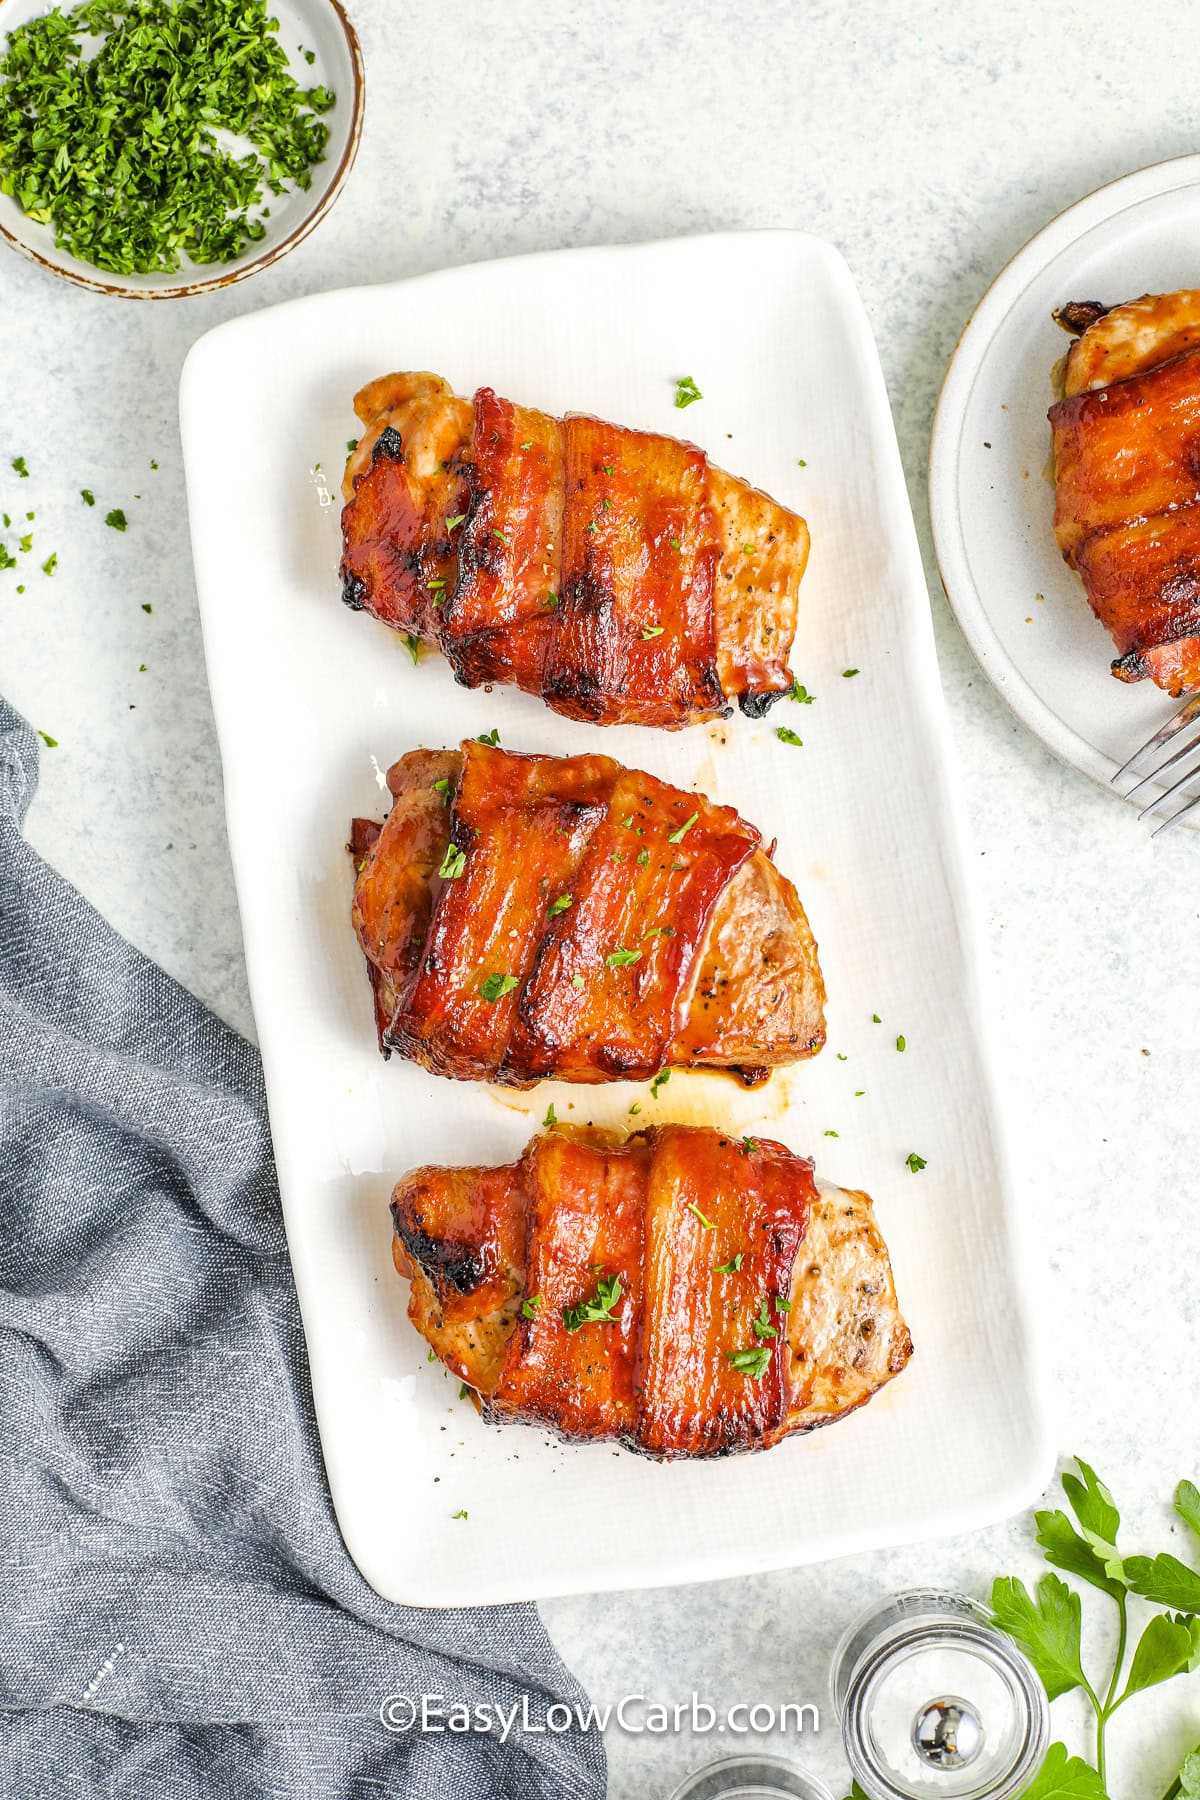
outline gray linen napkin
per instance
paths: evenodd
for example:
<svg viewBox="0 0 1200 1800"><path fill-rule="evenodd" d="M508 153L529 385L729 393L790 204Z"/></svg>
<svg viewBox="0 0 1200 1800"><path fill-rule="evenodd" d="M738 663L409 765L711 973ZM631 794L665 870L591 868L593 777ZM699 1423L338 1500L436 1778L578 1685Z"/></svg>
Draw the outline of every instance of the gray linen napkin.
<svg viewBox="0 0 1200 1800"><path fill-rule="evenodd" d="M513 1708L527 1691L535 1720L555 1701L586 1704L530 1606L430 1612L386 1604L360 1578L337 1533L318 1451L299 1316L282 1233L258 1054L121 938L26 845L19 829L36 782L38 744L26 724L0 699L0 1768L3 1800L221 1795L222 1800L341 1800L341 1796L587 1800L604 1794L604 1747L595 1733L388 1734L377 1715L390 1693Z"/></svg>

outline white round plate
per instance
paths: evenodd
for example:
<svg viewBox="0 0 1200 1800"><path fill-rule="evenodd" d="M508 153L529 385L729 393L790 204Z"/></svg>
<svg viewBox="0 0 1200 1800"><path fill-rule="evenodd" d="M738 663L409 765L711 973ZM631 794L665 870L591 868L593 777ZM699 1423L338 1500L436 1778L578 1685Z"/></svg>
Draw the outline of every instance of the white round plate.
<svg viewBox="0 0 1200 1800"><path fill-rule="evenodd" d="M291 73L302 87L326 86L334 92L337 102L323 118L330 131L324 159L312 169L312 185L307 191L290 186L282 196L264 195L270 214L265 237L249 244L241 256L231 262L197 265L184 260L178 272L120 275L94 267L56 245L53 226L28 219L15 199L0 193L0 239L48 271L96 293L132 299L175 299L210 292L238 282L279 260L312 232L334 203L353 165L361 136L364 112L364 72L358 38L339 0L279 0L269 11L279 22L278 39L288 54ZM52 0L0 0L0 36L52 10ZM313 53L311 65L302 52Z"/></svg>
<svg viewBox="0 0 1200 1800"><path fill-rule="evenodd" d="M1052 319L1054 309L1069 300L1097 299L1112 305L1150 293L1200 286L1200 154L1142 169L1091 194L1052 221L1015 256L993 283L967 325L948 370L936 410L931 447L930 504L934 539L943 585L963 632L987 675L1023 723L1061 759L1106 787L1126 760L1180 705L1147 681L1123 685L1109 674L1115 649L1054 543L1048 407L1054 402L1050 373L1071 342Z"/></svg>

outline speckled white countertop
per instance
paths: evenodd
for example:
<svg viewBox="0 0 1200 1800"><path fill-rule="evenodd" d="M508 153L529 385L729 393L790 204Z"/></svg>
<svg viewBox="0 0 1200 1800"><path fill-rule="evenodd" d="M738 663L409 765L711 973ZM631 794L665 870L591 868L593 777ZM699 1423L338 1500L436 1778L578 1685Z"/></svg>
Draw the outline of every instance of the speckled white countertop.
<svg viewBox="0 0 1200 1800"><path fill-rule="evenodd" d="M1004 709L968 653L939 591L924 508L928 427L942 371L971 308L997 270L1039 225L1085 192L1131 169L1195 149L1195 72L1176 5L1143 4L1134 29L1098 30L1095 8L1081 4L815 4L800 0L561 1L507 0L451 9L435 0L353 0L368 64L368 118L362 153L344 196L320 231L278 268L213 299L150 306L97 300L3 255L0 509L35 510L38 559L57 551L56 574L0 578L0 690L51 736L29 836L127 935L243 1031L252 1032L192 580L176 419L178 369L193 337L217 321L294 295L516 252L746 226L799 226L835 241L858 279L880 345L927 563L942 673L973 836L972 856L1034 1241L1048 1262L1047 1339L1061 1447L1093 1460L1125 1507L1131 1548L1165 1548L1171 1528L1166 1503L1178 1476L1200 1474L1194 1069L1200 837L1185 833L1152 847L1131 811L1054 762ZM995 1572L1036 1573L1030 1527L1021 1519L970 1538L721 1585L547 1603L546 1623L596 1699L824 1700L828 1654L853 1610L896 1584L957 1583L982 1595ZM1113 1726L1113 1795L1157 1797L1200 1732L1200 1680L1138 1701ZM609 1732L612 1800L653 1800L713 1748L680 1737ZM845 1777L829 1712L798 1753L834 1786ZM103 527L111 505L130 516L124 536ZM1058 1701L1057 1724L1071 1739L1079 1718ZM28 458L29 482L7 479L14 454Z"/></svg>

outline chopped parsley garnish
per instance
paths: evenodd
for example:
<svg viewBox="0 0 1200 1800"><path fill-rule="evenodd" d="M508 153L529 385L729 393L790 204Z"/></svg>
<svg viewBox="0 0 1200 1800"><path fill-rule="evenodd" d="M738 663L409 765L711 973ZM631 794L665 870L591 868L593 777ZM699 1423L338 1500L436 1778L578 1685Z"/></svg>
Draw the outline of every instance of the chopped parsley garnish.
<svg viewBox="0 0 1200 1800"><path fill-rule="evenodd" d="M605 960L608 967L613 968L630 966L638 962L641 957L641 951L629 949L619 945L616 949L606 955Z"/></svg>
<svg viewBox="0 0 1200 1800"><path fill-rule="evenodd" d="M731 1367L753 1379L760 1379L765 1373L770 1364L772 1352L770 1346L763 1344L755 1348L726 1352Z"/></svg>
<svg viewBox="0 0 1200 1800"><path fill-rule="evenodd" d="M421 640L412 633L403 634L402 640L412 659L414 665L418 665L420 657Z"/></svg>
<svg viewBox="0 0 1200 1800"><path fill-rule="evenodd" d="M519 986L518 978L510 974L495 972L490 974L480 983L478 991L481 997L488 1002L495 1002Z"/></svg>
<svg viewBox="0 0 1200 1800"><path fill-rule="evenodd" d="M566 894L561 894L551 903L547 910L548 916L553 917L567 910L572 904L572 897Z"/></svg>
<svg viewBox="0 0 1200 1800"><path fill-rule="evenodd" d="M796 747L803 747L803 740L792 728L784 726L777 726L775 734L782 743Z"/></svg>
<svg viewBox="0 0 1200 1800"><path fill-rule="evenodd" d="M815 698L799 680L794 680L793 686L788 697L793 701L800 704L812 704Z"/></svg>
<svg viewBox="0 0 1200 1800"><path fill-rule="evenodd" d="M553 1101L548 1107L546 1114L543 1120L543 1127L548 1129L557 1123L557 1115Z"/></svg>
<svg viewBox="0 0 1200 1800"><path fill-rule="evenodd" d="M460 1382L458 1397L460 1400L469 1398L473 1391L466 1383Z"/></svg>
<svg viewBox="0 0 1200 1800"><path fill-rule="evenodd" d="M836 1138L840 1135L838 1131L831 1129L825 1129L823 1133L826 1137Z"/></svg>
<svg viewBox="0 0 1200 1800"><path fill-rule="evenodd" d="M49 577L53 575L58 563L57 553L52 553L48 559L41 566L44 574Z"/></svg>
<svg viewBox="0 0 1200 1800"><path fill-rule="evenodd" d="M681 546L679 538L673 536L670 540L671 546L676 552L680 552Z"/></svg>
<svg viewBox="0 0 1200 1800"><path fill-rule="evenodd" d="M29 478L29 473L24 456L18 456L12 459L11 466L20 479ZM11 192L6 180L0 183L0 191ZM10 43L18 34L19 28L10 35ZM0 73L2 73L4 65L0 62Z"/></svg>
<svg viewBox="0 0 1200 1800"><path fill-rule="evenodd" d="M311 187L310 167L323 159L329 128L315 116L334 105L334 95L322 86L302 90L291 74L265 0L88 0L64 15L56 9L11 29L0 65L0 185L34 221L52 226L56 243L92 265L120 274L179 270L183 254L199 265L231 261L267 229L256 213L266 188L280 195L288 182Z"/></svg>
<svg viewBox="0 0 1200 1800"><path fill-rule="evenodd" d="M527 451L533 448L533 440L526 440L519 445L519 448L523 451Z"/></svg>
<svg viewBox="0 0 1200 1800"><path fill-rule="evenodd" d="M544 604L552 609L557 607L559 603L559 595L551 590L546 596Z"/></svg>
<svg viewBox="0 0 1200 1800"><path fill-rule="evenodd" d="M743 1155L749 1155L758 1151L759 1147L758 1141L749 1136L743 1136L741 1144L741 1151Z"/></svg>
<svg viewBox="0 0 1200 1800"><path fill-rule="evenodd" d="M644 848L639 851L636 860L638 866L644 867L648 865L650 858L648 850Z"/></svg>
<svg viewBox="0 0 1200 1800"><path fill-rule="evenodd" d="M636 1115L640 1113L641 1109L640 1103L635 1102L631 1104L628 1109L629 1115Z"/></svg>
<svg viewBox="0 0 1200 1800"><path fill-rule="evenodd" d="M352 454L358 448L359 439L356 438L347 440L346 445L347 452ZM152 464L153 467L157 466Z"/></svg>
<svg viewBox="0 0 1200 1800"><path fill-rule="evenodd" d="M657 1098L663 1086L669 1081L671 1073L670 1068L663 1068L654 1078L650 1085L650 1093L652 1098Z"/></svg>
<svg viewBox="0 0 1200 1800"><path fill-rule="evenodd" d="M842 671L843 678L852 678L858 675L860 669L854 668L849 668Z"/></svg>
<svg viewBox="0 0 1200 1800"><path fill-rule="evenodd" d="M598 1281L595 1294L592 1298L562 1310L563 1323L568 1332L575 1332L588 1323L617 1323L614 1309L620 1302L624 1291L619 1274L611 1277L603 1277Z"/></svg>
<svg viewBox="0 0 1200 1800"><path fill-rule="evenodd" d="M572 976L572 985L575 989L580 990L584 987L585 983L584 978L582 974L577 973Z"/></svg>
<svg viewBox="0 0 1200 1800"><path fill-rule="evenodd" d="M643 641L652 640L664 634L665 628L661 625L656 624L645 627L640 634Z"/></svg>
<svg viewBox="0 0 1200 1800"><path fill-rule="evenodd" d="M797 458L797 466L804 468L808 466L806 460L802 458Z"/></svg>
<svg viewBox="0 0 1200 1800"><path fill-rule="evenodd" d="M703 398L702 394L691 375L677 378L674 403L677 408L684 408Z"/></svg>
<svg viewBox="0 0 1200 1800"><path fill-rule="evenodd" d="M722 1274L732 1274L740 1271L744 1260L744 1253L739 1251L726 1262L715 1266L715 1272Z"/></svg>
<svg viewBox="0 0 1200 1800"><path fill-rule="evenodd" d="M752 1329L756 1337L763 1339L774 1338L778 1336L778 1331L770 1318L767 1299L764 1297L761 1301L758 1315L752 1321Z"/></svg>
<svg viewBox="0 0 1200 1800"><path fill-rule="evenodd" d="M148 614L152 614L153 609L151 603L141 603L141 609Z"/></svg>
<svg viewBox="0 0 1200 1800"><path fill-rule="evenodd" d="M535 1318L537 1309L542 1303L542 1295L536 1294L525 1298L522 1303L521 1312L526 1319L531 1320Z"/></svg>
<svg viewBox="0 0 1200 1800"><path fill-rule="evenodd" d="M906 1038L902 1035L898 1035L895 1041L895 1045L897 1052L903 1053L906 1049Z"/></svg>
<svg viewBox="0 0 1200 1800"><path fill-rule="evenodd" d="M441 778L432 784L434 789L442 794L443 804L447 809L452 803L452 784L450 778Z"/></svg>
<svg viewBox="0 0 1200 1800"><path fill-rule="evenodd" d="M699 1221L703 1229L707 1230L711 1230L715 1229L715 1222L707 1218L695 1202L688 1202L686 1209L692 1212Z"/></svg>
<svg viewBox="0 0 1200 1800"><path fill-rule="evenodd" d="M785 1314L790 1313L791 1309L791 1302L780 1295L775 1295L773 1303L775 1312Z"/></svg>
<svg viewBox="0 0 1200 1800"><path fill-rule="evenodd" d="M915 1152L911 1152L905 1160L908 1167L911 1172L916 1173L924 1169L927 1165L927 1161Z"/></svg>
<svg viewBox="0 0 1200 1800"><path fill-rule="evenodd" d="M669 834L667 841L672 844L680 844L684 838L698 819L698 812L694 812L677 830Z"/></svg>
<svg viewBox="0 0 1200 1800"><path fill-rule="evenodd" d="M109 511L105 517L105 525L122 532L127 529L127 519L123 510L118 508Z"/></svg>
<svg viewBox="0 0 1200 1800"><path fill-rule="evenodd" d="M659 937L671 938L675 936L674 928L670 926L656 926L643 933L642 941Z"/></svg>
<svg viewBox="0 0 1200 1800"><path fill-rule="evenodd" d="M59 747L58 740L48 734L39 728L38 733L45 745L50 748Z"/></svg>
<svg viewBox="0 0 1200 1800"><path fill-rule="evenodd" d="M460 514L451 516L445 518L445 527L448 533L453 530L464 521L466 517L465 512Z"/></svg>
<svg viewBox="0 0 1200 1800"><path fill-rule="evenodd" d="M439 877L446 880L454 880L462 876L465 868L465 851L451 843L447 845L443 860L438 872Z"/></svg>
<svg viewBox="0 0 1200 1800"><path fill-rule="evenodd" d="M498 746L500 742L500 738L498 728L493 728L490 732L479 734L476 741L483 745L494 747Z"/></svg>
<svg viewBox="0 0 1200 1800"><path fill-rule="evenodd" d="M90 507L95 507L95 497L93 492L85 488L81 490L81 497L85 504Z"/></svg>
<svg viewBox="0 0 1200 1800"><path fill-rule="evenodd" d="M882 1022L880 1015L875 1012L872 1016L872 1022L877 1024Z"/></svg>
<svg viewBox="0 0 1200 1800"><path fill-rule="evenodd" d="M465 1509L461 1509L452 1515L453 1520L463 1520L465 1521L469 1519L469 1512Z"/></svg>
<svg viewBox="0 0 1200 1800"><path fill-rule="evenodd" d="M502 545L508 546L509 541L504 532L497 528L492 528L491 535L499 541Z"/></svg>

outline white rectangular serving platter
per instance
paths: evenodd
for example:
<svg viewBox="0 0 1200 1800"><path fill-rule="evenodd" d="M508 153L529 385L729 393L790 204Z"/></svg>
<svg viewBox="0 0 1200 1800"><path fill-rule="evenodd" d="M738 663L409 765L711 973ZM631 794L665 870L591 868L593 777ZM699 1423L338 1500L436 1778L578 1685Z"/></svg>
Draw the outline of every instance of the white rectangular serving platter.
<svg viewBox="0 0 1200 1800"><path fill-rule="evenodd" d="M447 1606L678 1582L785 1566L978 1526L1018 1509L1043 1489L1051 1467L1001 1123L991 1073L927 596L882 376L866 319L847 268L832 247L802 234L767 232L525 257L297 301L223 325L193 347L182 378L182 420L194 554L254 1010L260 1035L282 1194L329 1480L346 1545L369 1582L394 1601ZM630 1125L681 1118L779 1138L816 1158L820 1175L873 1194L917 1350L908 1371L868 1407L833 1427L756 1456L662 1466L608 1445L568 1447L527 1426L485 1427L406 1319L407 1287L391 1269L388 1200L396 1176L422 1162L506 1162L516 1156L553 1099L560 1119ZM409 747L446 745L497 727L505 747L563 754L596 748L737 807L777 843L814 923L830 997L827 1050L752 1094L720 1075L674 1075L655 1100L645 1083L518 1093L444 1081L376 1052L368 980L350 926L349 818L385 813L382 770ZM815 702L678 733L580 726L515 691L466 692L432 652L415 667L399 638L338 602L339 494L355 390L374 374L433 368L468 396L478 384L551 411L577 410L697 440L713 458L805 513L814 535L793 665ZM690 374L705 396L685 412L674 408L675 379ZM803 749L779 742L777 724L799 731Z"/></svg>

